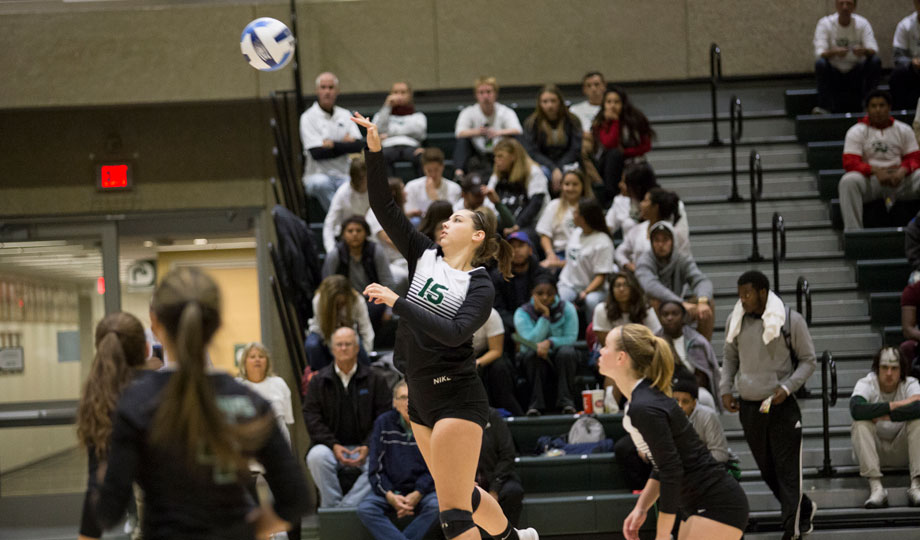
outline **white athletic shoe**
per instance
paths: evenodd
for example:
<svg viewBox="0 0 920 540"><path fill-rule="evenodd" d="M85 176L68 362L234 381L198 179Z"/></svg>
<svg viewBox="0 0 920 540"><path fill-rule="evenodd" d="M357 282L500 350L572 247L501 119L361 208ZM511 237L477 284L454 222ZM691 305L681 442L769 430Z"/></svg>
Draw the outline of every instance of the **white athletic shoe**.
<svg viewBox="0 0 920 540"><path fill-rule="evenodd" d="M870 495L864 504L865 508L869 509L884 508L888 507L888 491L882 487L881 482L870 482Z"/></svg>
<svg viewBox="0 0 920 540"><path fill-rule="evenodd" d="M539 535L534 528L529 528L521 530L516 530L520 540L539 540Z"/></svg>

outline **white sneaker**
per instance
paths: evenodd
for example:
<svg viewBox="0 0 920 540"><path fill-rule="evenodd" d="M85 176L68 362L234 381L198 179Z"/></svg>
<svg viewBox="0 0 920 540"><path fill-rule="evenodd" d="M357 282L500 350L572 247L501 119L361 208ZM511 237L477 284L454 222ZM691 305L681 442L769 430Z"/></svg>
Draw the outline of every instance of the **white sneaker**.
<svg viewBox="0 0 920 540"><path fill-rule="evenodd" d="M879 484L871 487L870 495L864 504L864 508L871 509L884 508L888 507L888 491Z"/></svg>
<svg viewBox="0 0 920 540"><path fill-rule="evenodd" d="M830 114L830 111L827 110L817 106L812 109L811 114L814 115L823 115Z"/></svg>
<svg viewBox="0 0 920 540"><path fill-rule="evenodd" d="M520 540L539 540L539 535L534 528L529 528L521 530L516 530Z"/></svg>
<svg viewBox="0 0 920 540"><path fill-rule="evenodd" d="M920 487L912 487L907 490L907 497L909 506L916 507L920 506Z"/></svg>

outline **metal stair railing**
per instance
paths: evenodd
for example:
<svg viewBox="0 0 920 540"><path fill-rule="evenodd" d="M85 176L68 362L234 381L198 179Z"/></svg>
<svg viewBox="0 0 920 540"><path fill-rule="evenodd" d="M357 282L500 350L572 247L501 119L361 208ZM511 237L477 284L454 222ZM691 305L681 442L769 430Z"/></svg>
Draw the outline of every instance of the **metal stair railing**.
<svg viewBox="0 0 920 540"><path fill-rule="evenodd" d="M810 288L808 281L804 276L799 276L797 281L796 290L796 309L805 319L806 323L810 326L812 321L812 300ZM805 302L805 311L803 311L803 297Z"/></svg>
<svg viewBox="0 0 920 540"><path fill-rule="evenodd" d="M737 166L736 147L742 136L743 130L743 112L742 103L739 97L732 95L730 103L730 131L731 165L732 191L728 200L731 202L739 202L743 200L738 191L737 178Z"/></svg>
<svg viewBox="0 0 920 540"><path fill-rule="evenodd" d="M835 470L831 464L831 460L829 434L829 408L836 405L838 396L838 392L836 364L830 351L825 350L822 355L821 359L822 381L822 409L823 431L823 448L824 452L823 465L819 472L823 476L831 476L835 474Z"/></svg>
<svg viewBox="0 0 920 540"><path fill-rule="evenodd" d="M786 257L786 234L784 220L782 216L778 212L774 212L772 220L772 239L773 255L772 259L773 267L773 290L778 295L780 294L779 273L779 265Z"/></svg>
<svg viewBox="0 0 920 540"><path fill-rule="evenodd" d="M761 157L756 149L752 149L749 159L750 179L750 197L752 232L752 254L747 260L751 262L759 262L764 260L763 256L759 252L758 237L758 226L756 202L762 195L763 189L763 174Z"/></svg>
<svg viewBox="0 0 920 540"><path fill-rule="evenodd" d="M716 43L712 43L710 49L710 87L711 93L712 125L713 131L711 140L708 146L723 146L718 130L717 105L717 91L718 83L722 76L721 53L721 49Z"/></svg>

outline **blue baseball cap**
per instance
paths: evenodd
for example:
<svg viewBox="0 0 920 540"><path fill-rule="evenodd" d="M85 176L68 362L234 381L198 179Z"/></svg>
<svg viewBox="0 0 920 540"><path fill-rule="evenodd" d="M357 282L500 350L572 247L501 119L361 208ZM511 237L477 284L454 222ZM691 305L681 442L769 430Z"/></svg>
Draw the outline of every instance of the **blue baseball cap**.
<svg viewBox="0 0 920 540"><path fill-rule="evenodd" d="M515 231L508 235L506 239L510 242L512 240L516 240L527 243L532 249L534 247L525 231Z"/></svg>

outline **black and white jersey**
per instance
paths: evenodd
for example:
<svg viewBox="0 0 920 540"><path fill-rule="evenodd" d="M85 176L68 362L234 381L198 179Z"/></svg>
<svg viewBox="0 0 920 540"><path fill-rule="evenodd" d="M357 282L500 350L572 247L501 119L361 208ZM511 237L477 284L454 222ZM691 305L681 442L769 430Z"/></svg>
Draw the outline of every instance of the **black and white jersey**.
<svg viewBox="0 0 920 540"><path fill-rule="evenodd" d="M699 437L686 415L674 399L667 396L652 386L649 380L643 379L636 385L624 413L623 426L628 432L640 454L649 457L653 467L652 477L660 482L660 512L676 514L683 501L696 501L712 487L723 481L735 482L726 472L723 466L716 461Z"/></svg>
<svg viewBox="0 0 920 540"><path fill-rule="evenodd" d="M385 231L409 264L410 286L407 296L397 299L392 311L400 317L393 359L410 380L427 380L435 384L440 380L476 377L472 334L487 321L494 303L494 289L488 272L483 268L475 268L467 272L450 267L443 259L441 248L426 236L418 232L392 198L387 182L386 164L381 152L366 152L368 192L371 208Z"/></svg>

